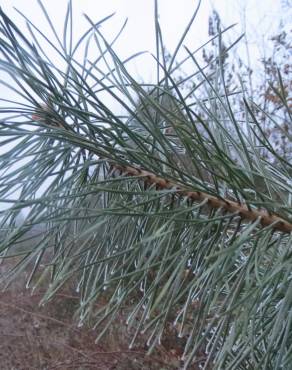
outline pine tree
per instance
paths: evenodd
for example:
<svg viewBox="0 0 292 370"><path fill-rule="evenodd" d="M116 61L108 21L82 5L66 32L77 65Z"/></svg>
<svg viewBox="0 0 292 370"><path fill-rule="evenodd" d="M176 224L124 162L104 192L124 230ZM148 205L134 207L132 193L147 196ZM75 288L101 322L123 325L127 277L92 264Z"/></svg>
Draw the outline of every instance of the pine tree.
<svg viewBox="0 0 292 370"><path fill-rule="evenodd" d="M292 252L291 163L274 149L262 128L252 101L248 99L244 89L236 95L244 111L237 112L225 84L225 64L228 48L222 40L226 30L217 29L209 42L217 38L219 47L208 76L207 65L201 66L195 53L185 48L188 56L182 61L177 60L186 32L182 37L173 56L167 57L162 40L156 6L157 82L152 84L138 83L126 68L129 60L121 60L115 52L113 44L105 39L101 30L106 18L94 24L88 17L90 27L74 46L71 38L72 6L69 2L62 42L58 35L53 42L27 18L27 35L1 10L0 67L12 82L1 82L17 94L15 101L2 100L5 104L1 109L0 137L2 148L0 167L0 199L6 206L1 212L1 257L18 255L17 263L5 278L9 285L26 266L34 265L26 285L35 288L50 274L50 281L42 302L48 301L68 280L73 280L81 298L78 315L80 324L91 318L97 326L104 321L106 330L123 305L131 307L127 322L135 331L132 344L141 331L148 333L149 352L160 342L167 322L173 323L178 335L185 337L184 368L190 368L199 357L203 369L288 369L292 361L292 289L291 276ZM184 81L175 80L176 71L186 61L193 61L194 71L185 79L191 82L192 92L185 93L181 87ZM45 53L44 44L49 45L61 61L62 68ZM106 294L107 304L97 312L93 304ZM28 239L31 248L19 252L17 246ZM100 52L92 61L87 53L91 46ZM283 107L290 108L284 94L279 92ZM115 102L114 107L105 103L105 95ZM27 216L19 223L15 220L21 212ZM79 61L76 56L82 50L84 54L83 62ZM40 265L45 257L47 267L43 270ZM186 31L198 14L197 8ZM202 87L206 93L205 99L199 92ZM268 158L262 155L263 148L268 154Z"/></svg>

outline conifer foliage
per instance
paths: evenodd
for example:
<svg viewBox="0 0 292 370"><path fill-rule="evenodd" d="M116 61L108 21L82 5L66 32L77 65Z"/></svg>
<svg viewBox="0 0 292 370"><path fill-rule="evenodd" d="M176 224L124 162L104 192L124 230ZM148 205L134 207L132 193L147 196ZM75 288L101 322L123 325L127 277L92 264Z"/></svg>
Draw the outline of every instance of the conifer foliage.
<svg viewBox="0 0 292 370"><path fill-rule="evenodd" d="M261 124L264 113L248 97L244 84L235 92L230 93L226 86L225 66L227 53L239 39L228 45L222 38L233 29L215 30L208 44L217 39L218 51L210 60L201 61L198 56L202 49L193 51L184 46L185 37L199 12L197 7L172 56L166 55L155 2L155 27L157 54L153 57L157 70L157 82L150 84L139 83L127 68L132 59L142 57L139 53L122 61L115 51L115 40L106 40L102 31L105 22L110 22L110 16L95 23L87 16L89 28L76 43L72 38L73 18L71 1L65 17L63 35L58 34L49 15L39 0L41 8L54 35L52 40L23 14L27 27L23 31L1 9L0 14L0 70L6 77L0 82L16 96L13 100L1 96L0 138L1 142L0 171L1 230L0 251L3 263L12 256L18 256L16 265L5 277L8 285L28 265L31 271L26 286L36 288L45 278L49 280L43 302L48 301L67 281L72 281L80 295L78 314L79 324L91 319L99 339L125 303L130 309L126 325L134 331L132 346L140 332L147 333L149 351L159 344L168 323L172 323L178 336L186 339L182 358L185 370L199 361L202 369L288 369L292 361L292 284L291 279L292 257L292 164L271 143ZM291 121L291 113L279 70L277 87L272 92ZM192 71L184 79L176 80L176 72L186 63L192 63ZM108 303L97 311L94 303L105 296ZM192 88L186 92L181 86L190 81ZM179 60L180 50L185 50L186 57ZM25 241L30 248L19 248ZM20 212L26 216L19 221Z"/></svg>

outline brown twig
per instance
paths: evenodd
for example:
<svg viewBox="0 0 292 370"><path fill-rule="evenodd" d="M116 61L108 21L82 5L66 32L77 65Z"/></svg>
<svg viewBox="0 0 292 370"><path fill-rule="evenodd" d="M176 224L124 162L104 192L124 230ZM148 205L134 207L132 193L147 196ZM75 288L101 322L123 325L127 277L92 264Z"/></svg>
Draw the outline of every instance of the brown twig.
<svg viewBox="0 0 292 370"><path fill-rule="evenodd" d="M19 306L12 304L7 303L2 300L0 300L0 306L3 306L8 308L17 310L26 314L36 317L38 317L42 319L51 321L56 323L56 324L64 326L73 331L77 333L80 333L80 330L76 329L72 324L72 326L68 323L61 321L50 316L27 310Z"/></svg>
<svg viewBox="0 0 292 370"><path fill-rule="evenodd" d="M287 233L292 233L292 223L289 222L274 214L269 214L266 210L250 209L247 205L210 195L204 192L198 191L192 191L189 189L185 188L145 170L129 166L125 166L110 164L128 176L138 176L147 179L147 182L159 186L160 189L175 189L175 192L179 195L185 196L194 201L198 201L200 202L205 200L209 207L217 209L221 208L222 209L229 213L234 213L243 219L250 221L255 221L260 217L260 222L263 227L273 225L274 229Z"/></svg>

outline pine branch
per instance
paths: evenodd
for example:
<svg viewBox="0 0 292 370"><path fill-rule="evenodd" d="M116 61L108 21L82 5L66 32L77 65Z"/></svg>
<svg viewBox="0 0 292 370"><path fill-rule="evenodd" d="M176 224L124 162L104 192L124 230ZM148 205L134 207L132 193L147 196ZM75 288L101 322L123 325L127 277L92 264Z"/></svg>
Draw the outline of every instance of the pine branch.
<svg viewBox="0 0 292 370"><path fill-rule="evenodd" d="M121 171L121 172L130 176L141 176L141 178L145 178L148 183L157 185L161 189L176 189L177 195L184 196L193 201L202 201L206 200L207 205L212 208L217 209L221 208L227 212L236 214L245 220L254 221L260 218L260 222L263 227L273 225L273 229L288 233L292 232L292 223L289 222L280 217L275 214L268 213L267 210L252 209L245 204L240 204L236 202L222 198L216 197L200 191L194 191L178 185L168 180L155 175L154 173L130 166L123 166L110 163L112 166Z"/></svg>
<svg viewBox="0 0 292 370"><path fill-rule="evenodd" d="M271 213L264 209L253 209L246 204L241 204L224 198L213 196L204 192L199 191L195 191L179 185L164 178L160 177L153 173L136 167L120 165L109 161L111 167L129 176L138 176L145 179L148 184L153 184L157 186L161 189L175 189L177 195L186 197L192 201L197 201L201 202L205 200L207 205L211 208L216 209L221 209L229 213L237 214L242 220L255 221L260 217L260 224L264 227L272 225L273 229L286 233L292 233L292 223L289 222L280 217L275 214ZM51 127L60 127L66 129L62 123L51 123L47 115L50 111L48 107L42 105L43 113L38 112L32 116L32 119L42 123L44 123Z"/></svg>

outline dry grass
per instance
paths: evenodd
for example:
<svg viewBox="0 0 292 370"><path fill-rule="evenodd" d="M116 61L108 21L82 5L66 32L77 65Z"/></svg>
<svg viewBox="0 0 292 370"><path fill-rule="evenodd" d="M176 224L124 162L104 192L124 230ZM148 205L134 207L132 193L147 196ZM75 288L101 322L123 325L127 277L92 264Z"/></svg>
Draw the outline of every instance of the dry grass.
<svg viewBox="0 0 292 370"><path fill-rule="evenodd" d="M128 345L132 334L126 330L124 323L126 316L126 312L121 312L107 333L99 343L95 345L95 339L99 330L94 331L86 327L78 328L73 316L78 303L78 296L69 288L65 288L55 296L53 300L44 306L38 304L42 295L42 291L32 293L26 289L24 284L27 271L7 289L0 293L0 331L2 335L2 342L0 346L0 361L2 370L63 369L74 369L78 370L89 369L115 369L119 370L128 369L151 369L168 370L180 368L180 358L184 343L169 329L167 337L152 355L146 355L147 349L145 345L146 338L141 337L133 349L129 350ZM2 275L8 265L7 261L0 266ZM98 302L99 306L104 303Z"/></svg>

